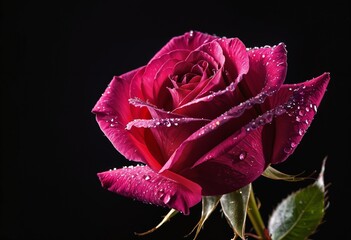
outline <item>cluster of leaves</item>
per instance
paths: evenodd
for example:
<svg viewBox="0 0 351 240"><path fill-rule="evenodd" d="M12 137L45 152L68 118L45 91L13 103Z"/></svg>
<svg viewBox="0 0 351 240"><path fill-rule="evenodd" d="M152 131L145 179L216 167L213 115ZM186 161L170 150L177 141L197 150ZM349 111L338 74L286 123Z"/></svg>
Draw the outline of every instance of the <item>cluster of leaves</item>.
<svg viewBox="0 0 351 240"><path fill-rule="evenodd" d="M313 183L299 190L292 193L279 203L272 213L268 221L268 227L266 228L261 218L252 188L252 183L234 192L218 196L207 196L202 198L202 210L200 219L189 235L195 231L194 240L195 240L203 227L205 222L217 207L219 205L229 225L233 230L235 239L239 238L244 239L248 236L266 240L287 240L306 239L313 234L321 223L325 215L326 197L326 188L324 182L325 158L319 174ZM276 180L295 181L300 181L310 177L300 177L300 175L291 175L283 173L269 166L263 174L265 177ZM142 236L150 233L156 230L178 213L176 210L172 209L157 226L145 232L136 234ZM248 216L254 228L256 234L245 232L246 220Z"/></svg>

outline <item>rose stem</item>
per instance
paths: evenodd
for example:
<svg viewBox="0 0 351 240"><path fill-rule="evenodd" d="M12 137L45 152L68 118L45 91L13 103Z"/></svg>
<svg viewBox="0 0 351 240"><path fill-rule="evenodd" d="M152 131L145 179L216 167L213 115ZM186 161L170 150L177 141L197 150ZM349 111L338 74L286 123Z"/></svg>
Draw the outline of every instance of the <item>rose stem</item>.
<svg viewBox="0 0 351 240"><path fill-rule="evenodd" d="M249 200L248 207L248 215L255 231L260 238L261 239L266 240L270 240L270 238L267 234L265 226L260 213L258 209L257 204L253 190L251 185L251 187Z"/></svg>

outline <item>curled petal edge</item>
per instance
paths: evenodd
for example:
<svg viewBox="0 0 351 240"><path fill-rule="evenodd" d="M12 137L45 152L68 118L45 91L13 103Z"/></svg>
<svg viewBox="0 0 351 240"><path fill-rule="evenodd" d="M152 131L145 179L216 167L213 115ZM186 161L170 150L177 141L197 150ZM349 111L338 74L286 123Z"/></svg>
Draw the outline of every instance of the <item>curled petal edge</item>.
<svg viewBox="0 0 351 240"><path fill-rule="evenodd" d="M179 175L169 171L159 174L148 167L143 165L139 165L137 166L133 166L101 172L97 174L102 186L110 191L126 197L132 198L141 202L153 204L159 206L175 209L181 212L185 215L188 215L190 211L189 209L201 201L201 187L197 184Z"/></svg>

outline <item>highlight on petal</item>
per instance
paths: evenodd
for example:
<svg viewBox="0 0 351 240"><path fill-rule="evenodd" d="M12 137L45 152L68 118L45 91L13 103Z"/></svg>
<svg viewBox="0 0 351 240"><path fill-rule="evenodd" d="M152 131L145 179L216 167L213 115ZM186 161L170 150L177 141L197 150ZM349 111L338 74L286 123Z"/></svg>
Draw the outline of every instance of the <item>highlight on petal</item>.
<svg viewBox="0 0 351 240"><path fill-rule="evenodd" d="M173 173L166 173L167 176L162 175L155 172L146 166L131 166L118 169L116 169L98 173L98 176L103 187L111 191L126 197L129 197L142 202L175 209L186 215L189 214L189 208L201 201L201 187ZM180 181L174 181L175 178Z"/></svg>
<svg viewBox="0 0 351 240"><path fill-rule="evenodd" d="M182 117L184 118L174 118L154 119L136 119L132 121L127 124L126 129L129 130L133 127L142 128L147 128L164 127L179 126L177 125L198 121L202 122L206 121L204 119L188 118Z"/></svg>

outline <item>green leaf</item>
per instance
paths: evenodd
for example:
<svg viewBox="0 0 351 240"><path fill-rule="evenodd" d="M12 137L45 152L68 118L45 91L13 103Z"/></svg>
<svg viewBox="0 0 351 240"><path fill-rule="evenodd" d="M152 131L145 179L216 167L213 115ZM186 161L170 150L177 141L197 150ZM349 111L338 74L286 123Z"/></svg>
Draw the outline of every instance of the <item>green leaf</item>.
<svg viewBox="0 0 351 240"><path fill-rule="evenodd" d="M221 206L224 214L229 224L234 231L234 233L240 237L241 239L245 239L244 235L245 231L245 226L249 196L250 196L251 184L250 184L240 189L229 194L224 194L220 199Z"/></svg>
<svg viewBox="0 0 351 240"><path fill-rule="evenodd" d="M299 177L301 174L292 175L284 173L270 166L268 166L264 172L261 174L264 176L271 179L276 180L282 180L289 181L293 182L300 181L307 179L309 177Z"/></svg>
<svg viewBox="0 0 351 240"><path fill-rule="evenodd" d="M140 233L136 233L135 231L135 235L141 236L146 235L153 232L163 225L164 223L168 221L174 216L178 213L178 211L174 209L171 209L166 216L164 216L163 220L156 226L153 228L145 232Z"/></svg>
<svg viewBox="0 0 351 240"><path fill-rule="evenodd" d="M195 240L197 237L204 224L204 223L215 209L217 206L219 202L221 196L203 196L202 199L202 210L201 217L199 221L195 226L193 229L187 236L190 235L196 228L196 233L194 239L192 240Z"/></svg>
<svg viewBox="0 0 351 240"><path fill-rule="evenodd" d="M279 204L270 217L268 228L272 238L272 240L285 240L308 239L309 236L313 234L322 221L325 213L325 191L324 180L325 158L323 163L318 179L312 184L291 194Z"/></svg>

